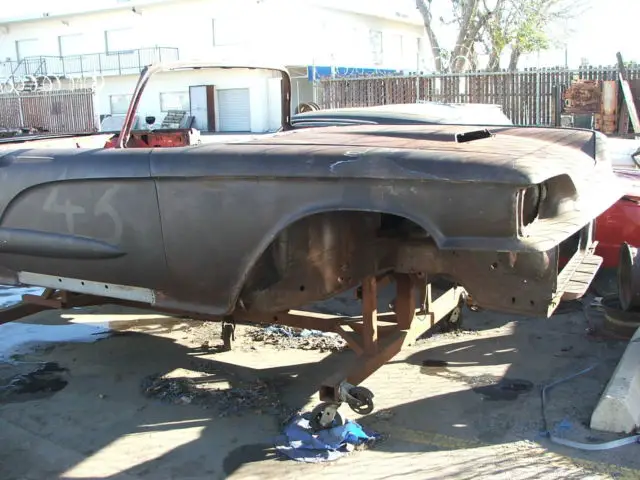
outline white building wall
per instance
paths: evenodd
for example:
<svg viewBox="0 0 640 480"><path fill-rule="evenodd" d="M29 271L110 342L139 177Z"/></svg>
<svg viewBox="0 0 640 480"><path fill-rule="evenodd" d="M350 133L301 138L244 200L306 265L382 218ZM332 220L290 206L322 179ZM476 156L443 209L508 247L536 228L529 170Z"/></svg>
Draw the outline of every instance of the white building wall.
<svg viewBox="0 0 640 480"><path fill-rule="evenodd" d="M56 16L0 25L0 62L17 58L17 41L34 40L28 44L29 54L46 56L103 54L109 50L135 50L127 56L129 60L136 56L135 49L158 47L177 47L181 59L205 58L214 61L245 61L287 66L324 66L415 70L425 68L426 63L419 50L419 39L424 37L421 23L396 18L372 7L369 14L362 14L377 0L361 0L359 6L349 11L340 9L340 1L315 0L304 2L293 0L183 0L138 6L135 13L130 9L93 13ZM266 72L239 73L235 72L209 71L164 74L152 78L140 107L140 117L155 115L159 124L165 116L160 110L159 94L163 92L188 91L188 86L214 83L218 89L250 87L252 132L264 132L280 125L280 87L266 81ZM78 85L96 85L97 114L110 114L109 95L131 94L136 83L138 69L98 74L93 82L74 82ZM303 79L293 80L292 109L301 101L311 101L313 91L309 82ZM87 69L85 60L85 76L91 76L91 66ZM0 77L8 75L0 63ZM80 77L77 73L66 77Z"/></svg>
<svg viewBox="0 0 640 480"><path fill-rule="evenodd" d="M6 25L0 32L0 61L17 58L16 42L22 40L37 40L41 56L60 56L60 36L77 35L81 46L72 50L87 54L105 52L107 47L105 37L107 31L120 30L119 38L126 38L127 48L119 40L118 47L134 49L158 46L179 48L181 58L213 57L223 59L241 55L284 65L337 65L344 66L416 69L417 64L416 44L423 33L422 25L396 21L355 13L328 9L292 0L273 0L257 4L254 0L184 0L175 2L138 8L137 13L127 10L43 19ZM375 62L370 37L371 30L381 32L383 39L382 63ZM394 36L400 36L406 53L400 54L392 46ZM214 20L218 40L214 44Z"/></svg>

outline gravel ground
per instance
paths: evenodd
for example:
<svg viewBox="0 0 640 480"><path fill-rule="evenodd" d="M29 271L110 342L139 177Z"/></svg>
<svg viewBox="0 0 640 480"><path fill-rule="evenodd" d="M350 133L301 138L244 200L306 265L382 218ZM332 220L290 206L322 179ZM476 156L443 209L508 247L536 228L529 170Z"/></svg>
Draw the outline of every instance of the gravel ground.
<svg viewBox="0 0 640 480"><path fill-rule="evenodd" d="M339 335L329 332L322 332L315 330L308 330L296 329L284 326L272 326L268 327L251 327L246 331L245 335L253 341L273 346L279 349L289 349L316 350L322 353L327 352L338 352L343 350L347 347L346 343Z"/></svg>

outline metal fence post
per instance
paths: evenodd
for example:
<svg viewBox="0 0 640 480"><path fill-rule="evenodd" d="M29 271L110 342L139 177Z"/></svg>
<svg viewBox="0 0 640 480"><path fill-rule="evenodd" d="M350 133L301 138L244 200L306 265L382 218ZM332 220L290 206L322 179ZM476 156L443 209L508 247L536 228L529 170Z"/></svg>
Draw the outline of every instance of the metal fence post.
<svg viewBox="0 0 640 480"><path fill-rule="evenodd" d="M541 73L539 69L537 69L536 74L536 125L539 126L541 125L541 105L540 101L541 89L540 81L541 83Z"/></svg>
<svg viewBox="0 0 640 480"><path fill-rule="evenodd" d="M19 117L20 125L21 127L25 127L24 120L24 116L22 99L19 94L18 96L18 105Z"/></svg>

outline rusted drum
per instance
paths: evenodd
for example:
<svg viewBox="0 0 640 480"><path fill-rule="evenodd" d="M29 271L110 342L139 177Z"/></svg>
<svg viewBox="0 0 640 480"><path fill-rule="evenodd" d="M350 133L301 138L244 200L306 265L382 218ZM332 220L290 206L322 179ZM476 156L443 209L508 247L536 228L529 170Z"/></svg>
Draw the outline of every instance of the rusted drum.
<svg viewBox="0 0 640 480"><path fill-rule="evenodd" d="M625 242L620 246L618 273L618 288L620 304L623 310L627 311L640 308L640 259L638 249Z"/></svg>

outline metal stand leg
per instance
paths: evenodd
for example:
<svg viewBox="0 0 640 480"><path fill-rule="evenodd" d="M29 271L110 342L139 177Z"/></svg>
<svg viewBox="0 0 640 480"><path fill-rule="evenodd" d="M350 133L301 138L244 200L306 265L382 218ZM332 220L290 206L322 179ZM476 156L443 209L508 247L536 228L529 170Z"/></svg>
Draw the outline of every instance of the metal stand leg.
<svg viewBox="0 0 640 480"><path fill-rule="evenodd" d="M312 412L315 416L314 428L329 428L336 417L331 412L336 412L341 403L346 402L355 411L362 414L370 413L374 408L372 392L364 387L357 386L401 351L403 347L412 343L458 306L465 291L461 287L452 288L433 302L431 294L431 286L425 278L404 274L396 274L395 278L396 288L395 315L379 316L377 312L377 280L374 276L365 278L362 284L362 324L349 323L350 327L361 335L361 343L355 335L350 337L351 343L358 343L357 356L352 365L344 371L337 372L323 382L320 388L320 399L322 403ZM416 316L416 292L421 305ZM323 425L321 419L327 420Z"/></svg>
<svg viewBox="0 0 640 480"><path fill-rule="evenodd" d="M232 348L232 342L235 341L235 331L236 323L234 318L232 316L228 317L224 317L222 323L222 327L221 336L223 343L223 351L230 351Z"/></svg>

